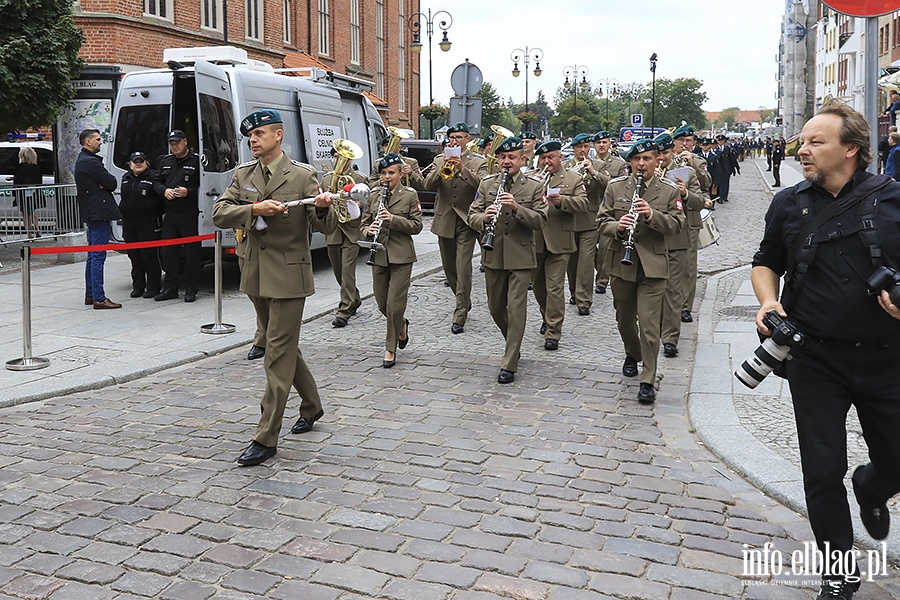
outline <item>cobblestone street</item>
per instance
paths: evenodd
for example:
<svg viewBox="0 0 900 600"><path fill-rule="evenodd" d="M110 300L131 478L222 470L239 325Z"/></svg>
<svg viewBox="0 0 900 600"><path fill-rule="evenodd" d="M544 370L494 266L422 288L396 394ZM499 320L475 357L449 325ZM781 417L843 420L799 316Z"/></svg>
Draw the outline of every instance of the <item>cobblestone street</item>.
<svg viewBox="0 0 900 600"><path fill-rule="evenodd" d="M369 297L345 329L333 329L330 314L302 326L301 347L320 388L326 413L310 434L289 435L300 401L291 397L277 456L260 467L238 468L234 462L254 432L265 378L261 362L245 360L247 347L123 384L0 410L0 598L103 599L115 598L340 600L379 598L402 600L618 600L807 599L814 597L818 581L745 575L744 550L770 544L786 557L814 538L805 519L770 499L733 473L699 443L686 417L684 398L690 381L697 324L684 325L679 358L660 360L662 377L657 404L649 407L636 403L637 382L621 376L623 354L609 294L595 295L592 315L582 316L569 304L558 352L544 351L540 315L532 296L519 370L513 385L496 384L503 341L487 310L483 276L475 270L472 311L463 335L451 335L452 296L440 273L414 280L409 292L410 343L393 369L381 369L385 321ZM700 271L707 275L747 264L762 231L764 211L771 196L753 162L744 161L742 175L732 179L732 201L714 212L723 239L700 253ZM856 598L883 600L900 597L900 580L892 566L890 577L864 583Z"/></svg>

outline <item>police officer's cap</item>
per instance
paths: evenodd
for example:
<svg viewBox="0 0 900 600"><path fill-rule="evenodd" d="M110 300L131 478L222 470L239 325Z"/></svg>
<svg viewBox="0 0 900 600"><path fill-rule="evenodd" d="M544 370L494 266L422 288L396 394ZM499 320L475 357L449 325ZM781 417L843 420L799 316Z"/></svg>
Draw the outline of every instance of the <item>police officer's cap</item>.
<svg viewBox="0 0 900 600"><path fill-rule="evenodd" d="M495 153L506 152L510 152L519 150L523 150L524 147L521 138L515 136L511 136L504 139L498 147Z"/></svg>
<svg viewBox="0 0 900 600"><path fill-rule="evenodd" d="M612 136L611 132L604 130L599 130L593 137L593 142L598 142L604 139L610 139Z"/></svg>
<svg viewBox="0 0 900 600"><path fill-rule="evenodd" d="M457 122L448 129L448 134L458 133L462 132L463 133L470 133L468 125L464 122Z"/></svg>
<svg viewBox="0 0 900 600"><path fill-rule="evenodd" d="M681 137L689 136L694 137L695 133L692 127L688 125L683 125L674 130L672 135L673 139L677 139Z"/></svg>
<svg viewBox="0 0 900 600"><path fill-rule="evenodd" d="M137 152L132 152L129 157L129 162L133 162L137 160L147 161L146 160L146 154L140 151L135 151Z"/></svg>
<svg viewBox="0 0 900 600"><path fill-rule="evenodd" d="M561 142L555 140L551 140L542 143L536 147L535 152L536 155L542 155L549 152L561 150L562 145Z"/></svg>
<svg viewBox="0 0 900 600"><path fill-rule="evenodd" d="M402 161L401 157L397 154L392 152L386 155L379 160L378 167L379 172L391 166L396 165L401 165Z"/></svg>
<svg viewBox="0 0 900 600"><path fill-rule="evenodd" d="M526 131L527 132L522 132L519 137L524 140L526 139L535 140L537 139L536 135L534 132Z"/></svg>
<svg viewBox="0 0 900 600"><path fill-rule="evenodd" d="M716 140L723 141L727 139L725 135L720 133L721 134L716 135L715 138Z"/></svg>
<svg viewBox="0 0 900 600"><path fill-rule="evenodd" d="M653 139L649 138L642 138L634 143L627 153L625 158L627 160L640 153L651 151L659 151L659 147Z"/></svg>
<svg viewBox="0 0 900 600"><path fill-rule="evenodd" d="M184 140L186 136L182 130L173 130L169 132L167 140L168 142Z"/></svg>
<svg viewBox="0 0 900 600"><path fill-rule="evenodd" d="M264 125L268 125L278 123L283 123L282 115L277 111L270 109L263 109L254 112L244 118L240 125L240 130L241 134L247 136L252 130Z"/></svg>
<svg viewBox="0 0 900 600"><path fill-rule="evenodd" d="M674 141L671 135L667 132L663 132L655 137L654 139L660 151L664 151L674 147Z"/></svg>
<svg viewBox="0 0 900 600"><path fill-rule="evenodd" d="M571 145L574 146L582 143L591 142L592 136L586 133L578 133L572 140Z"/></svg>

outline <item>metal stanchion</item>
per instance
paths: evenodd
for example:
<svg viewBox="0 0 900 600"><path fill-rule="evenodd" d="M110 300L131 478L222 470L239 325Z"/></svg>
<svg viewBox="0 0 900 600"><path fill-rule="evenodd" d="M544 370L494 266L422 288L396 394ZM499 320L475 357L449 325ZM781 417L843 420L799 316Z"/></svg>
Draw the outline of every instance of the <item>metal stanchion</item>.
<svg viewBox="0 0 900 600"><path fill-rule="evenodd" d="M22 256L22 298L23 338L23 357L6 362L6 368L10 370L21 371L37 370L49 366L50 362L49 358L32 357L31 338L31 305L30 282L30 261L31 249L30 245L24 245L21 250Z"/></svg>
<svg viewBox="0 0 900 600"><path fill-rule="evenodd" d="M220 230L216 230L215 236L214 278L215 298L215 323L203 325L201 327L201 332L211 334L223 334L232 333L236 331L235 325L222 323L222 249L223 232Z"/></svg>

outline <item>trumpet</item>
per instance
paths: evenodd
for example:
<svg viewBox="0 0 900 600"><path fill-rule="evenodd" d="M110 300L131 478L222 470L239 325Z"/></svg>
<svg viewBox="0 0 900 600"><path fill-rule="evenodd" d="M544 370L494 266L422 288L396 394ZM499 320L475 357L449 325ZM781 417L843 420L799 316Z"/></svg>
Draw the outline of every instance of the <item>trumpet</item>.
<svg viewBox="0 0 900 600"><path fill-rule="evenodd" d="M636 201L640 196L643 185L643 177L644 175L642 171L637 171L637 179L636 188L633 195L631 206L629 212L633 217L632 223L627 231L627 236L624 245L625 247L623 256L620 262L624 265L629 266L633 265L632 254L634 247L634 235L636 227L638 214L636 207Z"/></svg>
<svg viewBox="0 0 900 600"><path fill-rule="evenodd" d="M498 189L493 204L497 209L487 226L487 235L483 247L485 250L490 251L494 249L495 226L500 212L501 204L499 198L504 193L510 169L508 167L504 169Z"/></svg>
<svg viewBox="0 0 900 600"><path fill-rule="evenodd" d="M345 222L359 218L361 213L360 206L365 204L368 200L370 189L366 184L360 183L348 184L338 193L331 193L330 196L336 208L339 220L342 213L346 214L350 217ZM314 205L317 197L311 197L285 202L282 205L287 209L298 206L305 205ZM288 210L281 214L288 215Z"/></svg>
<svg viewBox="0 0 900 600"><path fill-rule="evenodd" d="M545 165L539 173L529 176L534 180L540 182L545 189L549 181L551 174L549 171L549 165Z"/></svg>
<svg viewBox="0 0 900 600"><path fill-rule="evenodd" d="M441 179L446 180L451 180L456 176L457 172L457 168L454 164L450 163L444 162L441 167L439 172Z"/></svg>
<svg viewBox="0 0 900 600"><path fill-rule="evenodd" d="M583 160L577 163L567 170L579 175L584 179L585 179L589 176L589 172L587 170L587 164L590 159L586 156Z"/></svg>

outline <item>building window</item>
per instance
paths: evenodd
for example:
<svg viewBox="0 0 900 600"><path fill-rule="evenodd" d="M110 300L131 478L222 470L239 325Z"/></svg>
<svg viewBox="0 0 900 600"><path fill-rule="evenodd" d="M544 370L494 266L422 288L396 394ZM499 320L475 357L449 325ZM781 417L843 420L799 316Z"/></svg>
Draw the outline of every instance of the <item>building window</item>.
<svg viewBox="0 0 900 600"><path fill-rule="evenodd" d="M283 5L283 26L284 42L287 44L292 44L292 37L291 22L293 17L291 7L291 0L284 0Z"/></svg>
<svg viewBox="0 0 900 600"><path fill-rule="evenodd" d="M173 12L172 7L172 0L144 0L144 14L147 15L157 17L161 19L172 20L172 16Z"/></svg>
<svg viewBox="0 0 900 600"><path fill-rule="evenodd" d="M202 0L202 28L211 29L217 31L222 31L223 23L223 17L222 13L224 0Z"/></svg>
<svg viewBox="0 0 900 600"><path fill-rule="evenodd" d="M407 26L405 14L405 0L399 0L398 31L399 48L398 55L398 110L401 112L406 112L406 47L405 43Z"/></svg>
<svg viewBox="0 0 900 600"><path fill-rule="evenodd" d="M246 37L249 39L262 41L264 32L263 9L263 0L246 0Z"/></svg>
<svg viewBox="0 0 900 600"><path fill-rule="evenodd" d="M330 55L330 21L329 0L318 0L318 53L324 55Z"/></svg>
<svg viewBox="0 0 900 600"><path fill-rule="evenodd" d="M376 93L379 97L384 98L385 80L385 43L384 20L384 0L376 0L376 45L377 49L376 60Z"/></svg>
<svg viewBox="0 0 900 600"><path fill-rule="evenodd" d="M350 0L350 62L354 64L360 64L360 27L359 4L359 0Z"/></svg>

